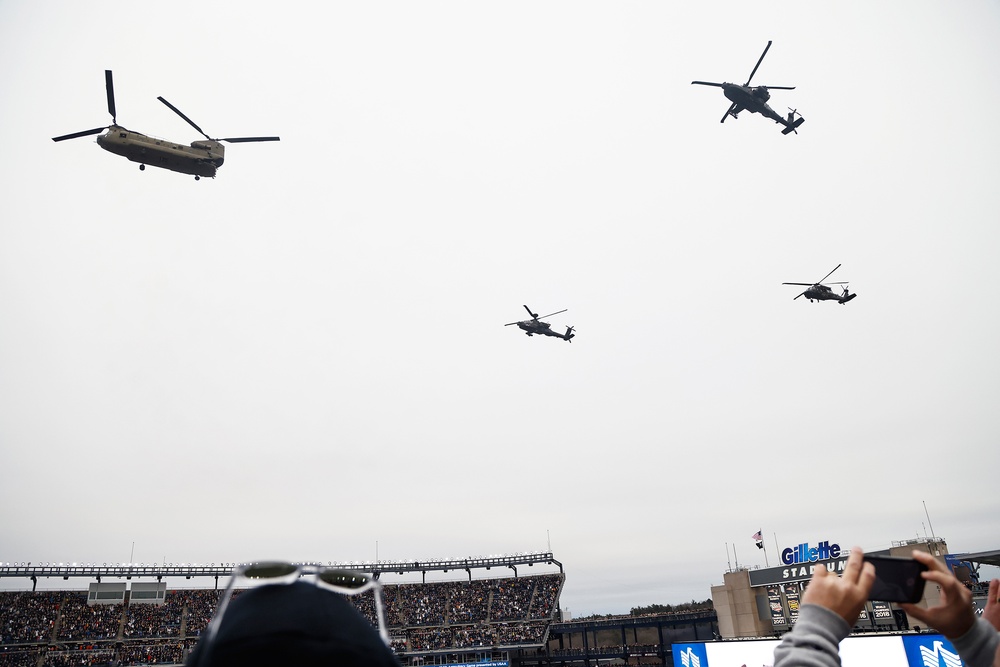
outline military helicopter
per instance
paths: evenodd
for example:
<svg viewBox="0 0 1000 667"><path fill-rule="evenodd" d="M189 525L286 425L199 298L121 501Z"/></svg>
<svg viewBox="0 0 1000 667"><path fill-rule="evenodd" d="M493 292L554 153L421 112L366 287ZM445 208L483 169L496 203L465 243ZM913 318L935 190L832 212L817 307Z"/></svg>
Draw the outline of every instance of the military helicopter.
<svg viewBox="0 0 1000 667"><path fill-rule="evenodd" d="M760 86L750 87L750 82L771 45L773 41L768 41L767 45L745 84L740 85L727 82L719 83L692 80L692 84L719 87L723 89L725 97L729 99L732 103L720 122L724 122L729 115L736 119L740 111L747 110L753 113L759 113L784 126L782 133L786 135L797 130L804 120L796 110L791 109L786 119L769 107L767 102L770 98L769 89L791 90L795 87L771 86Z"/></svg>
<svg viewBox="0 0 1000 667"><path fill-rule="evenodd" d="M820 300L836 300L842 305L855 298L857 294L850 294L847 287L848 282L835 282L824 284L824 281L835 271L842 265L840 263L822 279L816 283L805 283L787 282L781 284L788 285L792 285L809 286L806 290L794 297L793 300L805 295L812 302ZM839 295L834 292L827 284L846 285L843 289L843 293Z"/></svg>
<svg viewBox="0 0 1000 667"><path fill-rule="evenodd" d="M108 110L112 118L112 125L60 136L52 138L55 142L107 132L97 137L98 145L108 151L140 164L139 170L145 170L146 164L193 176L198 180L203 176L214 178L225 157L225 149L221 143L280 141L280 137L246 137L212 138L179 110L162 97L157 98L205 137L206 141L196 140L188 146L149 136L127 129L117 124L113 82L111 69L105 71Z"/></svg>
<svg viewBox="0 0 1000 667"><path fill-rule="evenodd" d="M536 334L557 337L570 342L574 336L574 327L568 326L566 332L562 334L551 330L551 325L541 320L566 311L567 309L560 310L545 316L540 317L527 306L523 305L532 319L528 320L508 323L503 326L516 325L525 332L529 336Z"/></svg>

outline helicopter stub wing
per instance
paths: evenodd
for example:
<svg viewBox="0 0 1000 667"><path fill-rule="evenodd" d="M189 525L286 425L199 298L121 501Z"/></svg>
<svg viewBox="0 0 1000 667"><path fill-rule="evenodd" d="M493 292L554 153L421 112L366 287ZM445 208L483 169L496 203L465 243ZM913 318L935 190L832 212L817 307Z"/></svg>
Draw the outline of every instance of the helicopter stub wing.
<svg viewBox="0 0 1000 667"><path fill-rule="evenodd" d="M738 105L734 102L729 108L725 114L720 121L720 123L724 123L728 116L734 115Z"/></svg>

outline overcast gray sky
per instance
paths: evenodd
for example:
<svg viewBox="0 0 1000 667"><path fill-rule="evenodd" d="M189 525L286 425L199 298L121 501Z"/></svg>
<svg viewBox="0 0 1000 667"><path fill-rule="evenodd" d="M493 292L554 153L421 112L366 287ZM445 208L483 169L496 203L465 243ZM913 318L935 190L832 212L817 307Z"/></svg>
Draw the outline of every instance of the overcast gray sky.
<svg viewBox="0 0 1000 667"><path fill-rule="evenodd" d="M433 559L552 549L568 573L562 603L576 615L707 598L729 564L765 565L750 536L762 528L769 548L823 540L876 549L932 530L956 552L1000 547L997 404L1000 400L999 213L1000 6L992 0L947 3L907 0L820 2L330 2L100 2L0 0L0 472L0 561L125 561L148 562L213 562L274 558L350 561L379 558ZM212 136L280 135L281 143L231 144L215 181L147 168L101 150L90 137L53 144L50 137L108 124L103 70L113 69L119 124L185 144L201 137L155 98L162 94ZM806 120L797 136L750 112L720 125L728 100L691 80L744 82L768 40L774 43L752 82L797 88L772 92L774 109L797 108ZM847 305L808 302L782 281L817 281L836 265L859 297ZM530 337L502 324L525 317L522 304L578 329L575 341Z"/></svg>

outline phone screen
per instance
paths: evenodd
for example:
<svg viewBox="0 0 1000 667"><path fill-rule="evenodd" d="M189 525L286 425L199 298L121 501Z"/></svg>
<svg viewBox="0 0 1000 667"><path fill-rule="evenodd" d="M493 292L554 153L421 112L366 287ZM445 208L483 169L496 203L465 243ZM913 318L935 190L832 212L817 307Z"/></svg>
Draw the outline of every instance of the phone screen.
<svg viewBox="0 0 1000 667"><path fill-rule="evenodd" d="M875 567L875 582L868 596L868 600L917 603L923 596L925 582L920 573L928 569L925 565L911 558L905 558L886 556L875 556L865 555L864 560L872 563Z"/></svg>

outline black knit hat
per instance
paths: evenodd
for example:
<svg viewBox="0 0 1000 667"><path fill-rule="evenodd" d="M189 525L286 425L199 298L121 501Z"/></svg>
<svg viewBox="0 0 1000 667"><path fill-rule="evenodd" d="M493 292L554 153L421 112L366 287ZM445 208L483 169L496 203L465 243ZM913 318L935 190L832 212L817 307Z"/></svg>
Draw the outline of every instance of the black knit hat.
<svg viewBox="0 0 1000 667"><path fill-rule="evenodd" d="M189 667L308 667L312 665L330 667L345 665L399 667L399 663L376 630L348 600L339 595L305 582L297 582L289 585L270 585L246 591L233 600L226 610L217 634L206 647L206 634L189 656L185 664Z"/></svg>

